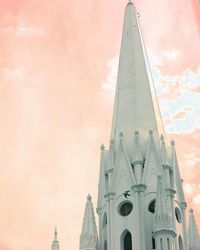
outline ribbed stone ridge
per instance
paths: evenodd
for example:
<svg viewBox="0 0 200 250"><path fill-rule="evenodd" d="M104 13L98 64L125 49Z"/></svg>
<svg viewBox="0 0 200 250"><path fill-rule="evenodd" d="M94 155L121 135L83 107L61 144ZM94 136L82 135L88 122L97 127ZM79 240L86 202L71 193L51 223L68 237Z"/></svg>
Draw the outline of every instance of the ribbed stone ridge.
<svg viewBox="0 0 200 250"><path fill-rule="evenodd" d="M170 210L168 204L167 196L164 188L163 181L161 176L158 176L157 189L156 205L155 212L155 232L162 230L171 230L172 228L172 218L170 212Z"/></svg>
<svg viewBox="0 0 200 250"><path fill-rule="evenodd" d="M157 145L159 145L159 138L161 134L165 135L154 86L150 71L143 41L139 26L137 14L133 3L129 2L126 7L124 21L124 25L122 38L118 72L117 84L115 98L112 127L111 138L115 141L119 139L119 133L123 132L124 141L125 141L129 155L131 154L133 143L134 131L140 131L140 136L147 138L150 129L153 131L155 139Z"/></svg>

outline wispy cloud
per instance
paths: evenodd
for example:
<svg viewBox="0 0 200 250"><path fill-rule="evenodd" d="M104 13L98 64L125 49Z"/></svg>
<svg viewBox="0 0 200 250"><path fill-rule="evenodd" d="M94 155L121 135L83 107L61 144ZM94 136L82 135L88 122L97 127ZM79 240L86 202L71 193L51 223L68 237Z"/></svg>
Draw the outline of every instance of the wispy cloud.
<svg viewBox="0 0 200 250"><path fill-rule="evenodd" d="M175 60L179 57L180 57L181 54L180 51L178 51L174 49L169 51L164 51L162 52L162 56L165 57L170 60Z"/></svg>
<svg viewBox="0 0 200 250"><path fill-rule="evenodd" d="M150 64L152 69L152 73L158 98L160 103L162 114L167 132L172 133L189 133L200 127L200 92L197 91L197 89L200 85L200 67L195 71L191 69L185 69L181 74L171 75L163 74L161 70L162 66L164 66L164 57L173 60L177 59L181 55L179 51L173 50L162 52L159 56L151 51L149 52ZM115 58L108 63L109 72L108 70L108 76L106 80L103 84L103 88L108 91L114 92L115 88L116 81L117 75L117 70L118 60Z"/></svg>
<svg viewBox="0 0 200 250"><path fill-rule="evenodd" d="M10 68L5 68L3 69L2 69L4 77L7 80L15 80L22 79L24 76L24 70L21 68L12 69Z"/></svg>
<svg viewBox="0 0 200 250"><path fill-rule="evenodd" d="M118 58L117 57L112 59L108 62L107 66L109 70L108 75L105 82L103 84L102 83L103 89L111 91L113 94L115 89L116 84L117 76Z"/></svg>
<svg viewBox="0 0 200 250"><path fill-rule="evenodd" d="M23 23L21 24L16 25L18 26L10 26L1 28L0 31L5 34L13 35L17 37L26 37L28 38L38 36L44 36L46 32L43 30L37 27Z"/></svg>
<svg viewBox="0 0 200 250"><path fill-rule="evenodd" d="M200 194L199 194L197 195L193 198L193 203L198 206L199 209L200 203Z"/></svg>

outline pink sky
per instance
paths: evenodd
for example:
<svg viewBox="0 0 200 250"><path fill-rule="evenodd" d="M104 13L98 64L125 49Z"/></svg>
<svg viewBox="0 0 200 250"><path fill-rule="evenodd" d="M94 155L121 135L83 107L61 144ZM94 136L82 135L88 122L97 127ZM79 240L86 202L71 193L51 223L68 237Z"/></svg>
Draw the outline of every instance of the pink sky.
<svg viewBox="0 0 200 250"><path fill-rule="evenodd" d="M57 224L61 249L78 249L80 233L86 197L89 191L93 196L96 205L99 164L99 147L102 142L108 145L112 114L113 100L113 76L116 71L116 63L112 64L118 56L121 37L125 1L105 0L78 0L74 1L62 0L0 0L0 117L1 121L0 140L0 163L1 167L0 182L0 225L1 229L0 240L0 250L39 250L50 249L54 228ZM140 20L146 45L149 51L165 125L170 138L175 139L182 176L188 205L193 207L200 225L200 185L199 180L200 168L200 114L198 102L200 98L200 6L198 0L169 0L149 0L135 1L138 10L141 14Z"/></svg>

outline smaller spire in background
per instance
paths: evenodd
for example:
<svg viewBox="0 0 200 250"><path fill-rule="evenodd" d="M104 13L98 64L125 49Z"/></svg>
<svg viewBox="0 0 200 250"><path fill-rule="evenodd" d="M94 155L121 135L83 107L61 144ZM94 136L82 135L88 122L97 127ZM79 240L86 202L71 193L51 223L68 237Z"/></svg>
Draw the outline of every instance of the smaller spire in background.
<svg viewBox="0 0 200 250"><path fill-rule="evenodd" d="M195 217L194 216L193 210L191 207L190 211L189 222L188 230L189 242L189 250L197 249L198 250L200 249L200 239L198 231L198 229Z"/></svg>
<svg viewBox="0 0 200 250"><path fill-rule="evenodd" d="M57 227L55 227L54 234L54 239L52 243L51 250L59 250L60 249L59 244L59 242L57 238L58 233L57 232Z"/></svg>
<svg viewBox="0 0 200 250"><path fill-rule="evenodd" d="M88 194L87 199L84 216L80 238L80 250L87 250L85 249L97 250L98 248L98 237L97 228L96 224L94 211L92 202L92 198L90 194Z"/></svg>

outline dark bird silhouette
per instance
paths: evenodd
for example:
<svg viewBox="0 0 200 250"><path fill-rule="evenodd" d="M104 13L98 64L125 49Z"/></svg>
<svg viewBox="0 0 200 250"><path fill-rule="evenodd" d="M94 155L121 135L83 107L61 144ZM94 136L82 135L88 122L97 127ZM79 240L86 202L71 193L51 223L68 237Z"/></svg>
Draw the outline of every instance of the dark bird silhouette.
<svg viewBox="0 0 200 250"><path fill-rule="evenodd" d="M130 190L126 191L123 193L123 194L126 199L128 199L128 198L130 195Z"/></svg>

